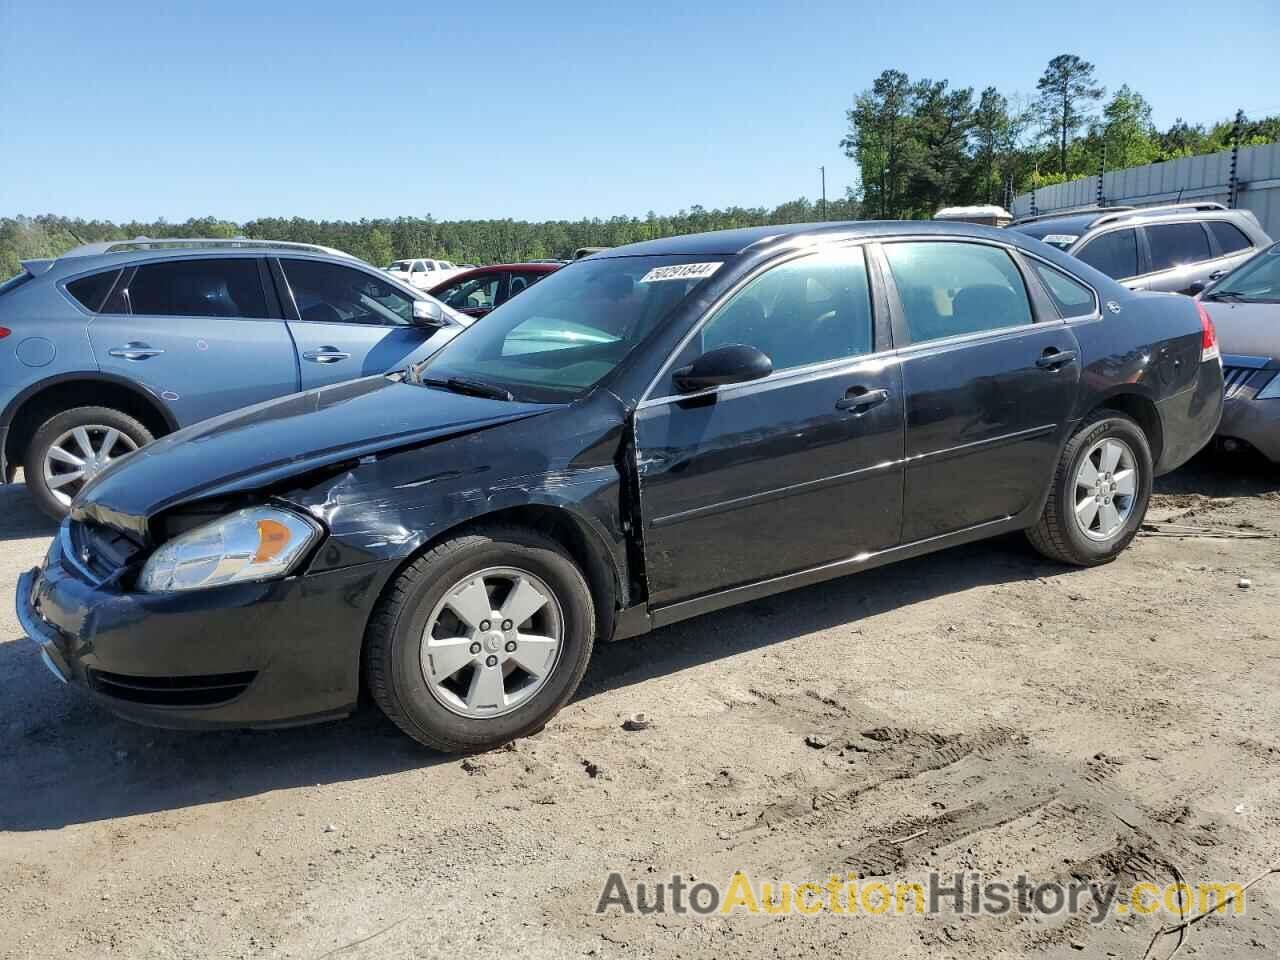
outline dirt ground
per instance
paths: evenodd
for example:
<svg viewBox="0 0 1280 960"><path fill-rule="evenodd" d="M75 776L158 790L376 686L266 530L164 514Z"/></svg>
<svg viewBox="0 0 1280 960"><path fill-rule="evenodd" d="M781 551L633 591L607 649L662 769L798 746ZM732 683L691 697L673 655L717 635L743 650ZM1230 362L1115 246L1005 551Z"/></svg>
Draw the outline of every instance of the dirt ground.
<svg viewBox="0 0 1280 960"><path fill-rule="evenodd" d="M860 956L954 958L1110 956L1139 960L1165 915L1102 920L968 916L644 916L593 912L610 870L636 882L680 876L724 884L739 868L756 879L822 881L831 874L916 879L931 871L980 870L989 878L1136 880L1245 880L1280 860L1280 472L1237 461L1200 460L1160 482L1149 531L1115 564L1083 572L1043 562L1016 537L975 545L768 599L599 650L578 698L538 736L469 760L424 753L370 708L346 721L292 731L197 734L151 730L112 718L53 680L19 632L9 599L18 572L40 561L50 534L20 487L0 488L0 952L5 957L598 957ZM1199 923L1179 955L1224 958L1280 956L1280 875L1249 890L1246 913ZM629 732L622 720L643 711L653 726Z"/></svg>

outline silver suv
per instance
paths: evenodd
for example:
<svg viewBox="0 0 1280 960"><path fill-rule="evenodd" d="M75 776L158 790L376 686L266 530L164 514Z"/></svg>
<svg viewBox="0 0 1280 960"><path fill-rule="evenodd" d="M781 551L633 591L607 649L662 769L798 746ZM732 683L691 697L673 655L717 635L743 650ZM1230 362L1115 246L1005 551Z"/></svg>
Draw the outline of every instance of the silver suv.
<svg viewBox="0 0 1280 960"><path fill-rule="evenodd" d="M1228 209L1219 203L1205 202L1136 208L1126 207L1092 208L1019 219L1010 228L1041 240L1076 257L1132 289L1193 294L1235 268L1271 242L1251 210Z"/></svg>
<svg viewBox="0 0 1280 960"><path fill-rule="evenodd" d="M78 489L114 459L180 427L260 401L400 368L425 358L474 321L374 267L338 251L312 245L252 240L138 240L88 244L52 260L24 260L20 274L0 284L0 483L11 481L20 465L35 503L54 517L65 513Z"/></svg>

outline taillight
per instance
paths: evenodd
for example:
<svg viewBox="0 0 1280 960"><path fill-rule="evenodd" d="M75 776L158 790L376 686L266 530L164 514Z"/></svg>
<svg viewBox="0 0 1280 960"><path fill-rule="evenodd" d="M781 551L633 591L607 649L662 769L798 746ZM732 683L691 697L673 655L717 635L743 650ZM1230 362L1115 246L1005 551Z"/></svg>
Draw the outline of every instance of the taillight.
<svg viewBox="0 0 1280 960"><path fill-rule="evenodd" d="M10 335L12 331L6 327L0 326L0 340L6 338Z"/></svg>
<svg viewBox="0 0 1280 960"><path fill-rule="evenodd" d="M1221 363L1221 358L1215 328L1210 316L1203 304L1197 301L1196 305L1199 315L1202 331L1202 352L1201 361L1205 362L1212 359L1218 359Z"/></svg>

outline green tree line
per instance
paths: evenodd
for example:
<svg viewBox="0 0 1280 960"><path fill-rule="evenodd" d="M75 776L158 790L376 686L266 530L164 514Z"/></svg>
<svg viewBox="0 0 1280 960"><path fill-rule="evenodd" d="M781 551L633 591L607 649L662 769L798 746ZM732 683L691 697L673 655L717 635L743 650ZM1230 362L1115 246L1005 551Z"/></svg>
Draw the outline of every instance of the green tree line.
<svg viewBox="0 0 1280 960"><path fill-rule="evenodd" d="M549 258L568 258L577 247L612 246L667 236L748 226L816 221L857 219L858 203L848 198L829 201L825 212L818 203L802 198L772 208L734 207L707 210L699 206L670 215L649 214L644 218L617 216L611 218L533 222L507 219L439 221L429 217L320 221L304 218L265 218L239 223L205 216L174 224L164 221L118 223L50 215L0 218L0 280L18 272L20 260L56 256L81 243L139 238L194 237L267 239L313 243L340 249L381 267L400 258L427 257L479 264Z"/></svg>
<svg viewBox="0 0 1280 960"><path fill-rule="evenodd" d="M1033 188L1110 170L1230 149L1236 132L1234 118L1205 125L1178 119L1165 131L1155 126L1150 105L1139 91L1122 84L1108 99L1093 64L1071 53L1053 57L1036 83L1035 96L1006 95L991 85L976 94L973 87L953 88L947 80L913 79L899 69L884 70L846 113L847 131L840 144L858 168L863 216L875 218L929 217L941 206L1008 202L1012 196ZM1280 114L1257 120L1245 119L1237 134L1242 145L1280 141Z"/></svg>

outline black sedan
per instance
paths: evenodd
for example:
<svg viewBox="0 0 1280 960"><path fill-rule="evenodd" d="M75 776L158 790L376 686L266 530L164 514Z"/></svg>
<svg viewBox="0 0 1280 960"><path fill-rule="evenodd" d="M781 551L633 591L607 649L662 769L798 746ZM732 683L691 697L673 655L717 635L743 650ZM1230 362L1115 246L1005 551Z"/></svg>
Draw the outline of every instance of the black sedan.
<svg viewBox="0 0 1280 960"><path fill-rule="evenodd" d="M1156 476L1183 463L1213 435L1223 408L1223 377L1211 322L1192 299L1129 291L1080 262L1020 234L962 223L852 223L749 229L661 240L606 251L566 266L466 331L421 366L266 403L182 430L124 458L84 487L41 567L21 577L18 615L51 669L120 714L166 726L293 724L347 714L365 686L391 718L420 742L450 751L485 748L539 729L574 693L596 642L626 637L723 607L995 534L1024 529L1040 552L1067 564L1109 562L1136 535Z"/></svg>

